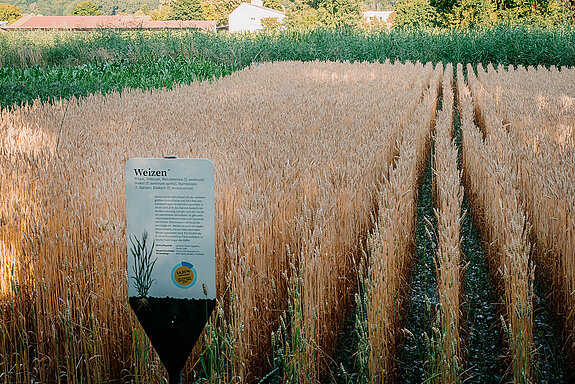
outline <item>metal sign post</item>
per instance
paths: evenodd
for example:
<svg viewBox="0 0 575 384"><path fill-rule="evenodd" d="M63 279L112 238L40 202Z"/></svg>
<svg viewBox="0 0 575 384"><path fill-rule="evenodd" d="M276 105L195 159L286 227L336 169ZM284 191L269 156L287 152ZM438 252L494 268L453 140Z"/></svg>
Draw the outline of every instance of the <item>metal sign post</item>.
<svg viewBox="0 0 575 384"><path fill-rule="evenodd" d="M208 159L180 159L170 158L160 159L138 158L128 160L125 167L126 175L127 241L128 254L129 303L168 372L170 383L180 383L182 369L215 306L216 292L214 166Z"/></svg>

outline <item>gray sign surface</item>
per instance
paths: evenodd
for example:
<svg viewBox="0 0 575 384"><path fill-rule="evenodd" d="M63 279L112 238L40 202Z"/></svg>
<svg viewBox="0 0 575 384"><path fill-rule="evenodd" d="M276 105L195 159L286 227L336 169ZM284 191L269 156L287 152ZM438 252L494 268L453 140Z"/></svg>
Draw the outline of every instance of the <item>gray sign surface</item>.
<svg viewBox="0 0 575 384"><path fill-rule="evenodd" d="M164 297L206 299L215 299L216 295L214 166L211 161L204 159L164 159L135 158L126 161L126 194L129 297Z"/></svg>

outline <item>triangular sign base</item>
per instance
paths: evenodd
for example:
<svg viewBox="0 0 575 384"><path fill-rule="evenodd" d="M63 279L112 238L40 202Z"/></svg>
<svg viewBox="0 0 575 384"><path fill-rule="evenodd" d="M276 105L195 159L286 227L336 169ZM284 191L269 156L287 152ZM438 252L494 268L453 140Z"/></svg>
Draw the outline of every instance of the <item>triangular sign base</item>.
<svg viewBox="0 0 575 384"><path fill-rule="evenodd" d="M180 384L181 372L211 313L215 307L216 301L212 299L186 299L147 297L149 298L130 297L129 301L132 308L169 375L169 383Z"/></svg>

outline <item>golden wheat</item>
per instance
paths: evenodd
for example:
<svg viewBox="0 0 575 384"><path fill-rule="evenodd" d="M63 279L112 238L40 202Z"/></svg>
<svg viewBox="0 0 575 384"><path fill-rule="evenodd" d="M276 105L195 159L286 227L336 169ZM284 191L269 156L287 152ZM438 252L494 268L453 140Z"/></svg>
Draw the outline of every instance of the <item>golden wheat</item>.
<svg viewBox="0 0 575 384"><path fill-rule="evenodd" d="M432 351L431 359L434 371L433 382L450 383L461 382L460 376L462 371L460 329L462 282L460 232L460 226L461 206L463 198L463 189L457 164L458 151L453 139L453 65L447 64L443 80L443 96L442 109L438 115L435 133L435 152L434 163L435 189L435 213L438 223L437 233L438 247L435 260L440 304L437 314L438 327L435 345L436 350Z"/></svg>
<svg viewBox="0 0 575 384"><path fill-rule="evenodd" d="M371 235L368 244L369 252L365 282L366 298L366 330L369 347L368 365L370 382L375 383L389 382L393 380L394 355L398 338L399 321L413 246L413 240L415 232L416 211L418 187L424 170L430 143L430 135L436 111L438 93L443 69L439 64L428 81L427 91L423 96L420 104L413 114L414 124L404 128L399 146L399 156L394 167L390 171L389 175L384 181L378 197L379 210L375 229Z"/></svg>
<svg viewBox="0 0 575 384"><path fill-rule="evenodd" d="M435 90L427 91L432 68L416 64L285 63L249 68L212 83L198 83L169 90L140 91L136 90L33 105L2 111L0 123L0 318L3 330L0 335L1 373L12 382L98 382L128 378L138 382L159 382L161 368L127 306L124 180L123 165L131 157L160 157L165 154L212 159L216 168L216 242L218 290L222 305L216 312L228 327L234 356L224 356L229 373L221 373L221 381L248 380L263 375L271 345L271 336L290 301L289 290L295 274L302 277L301 324L308 346L300 355L302 371L317 381L326 367L351 300L354 285L356 259L360 255L378 205L377 193L401 141L407 157L420 159L402 131L414 125L428 127L433 108ZM412 189L415 169L400 160L395 173L408 173ZM426 141L425 129L417 147ZM412 226L413 217L404 218Z"/></svg>
<svg viewBox="0 0 575 384"><path fill-rule="evenodd" d="M463 159L465 180L477 218L482 217L479 221L487 241L491 264L498 273L506 309L504 327L510 351L512 380L517 383L533 382L533 366L532 357L533 351L532 316L533 278L534 268L530 259L530 243L528 239L528 225L516 183L518 175L517 162L507 150L510 144L510 139L501 121L488 112L487 97L479 88L471 65L467 69L470 92L463 79L462 66L459 64L457 89L463 140ZM483 134L475 124L474 120L478 121L483 130ZM487 135L484 142L482 134Z"/></svg>
<svg viewBox="0 0 575 384"><path fill-rule="evenodd" d="M573 69L520 67L516 69L499 67L496 71L492 66L478 72L479 82L485 99L489 101L492 115L504 122L510 138L508 147L509 155L517 160L519 169L517 183L531 223L531 234L535 241L537 264L551 281L551 289L559 316L565 327L569 348L575 353L575 189L573 182L575 177L575 78Z"/></svg>

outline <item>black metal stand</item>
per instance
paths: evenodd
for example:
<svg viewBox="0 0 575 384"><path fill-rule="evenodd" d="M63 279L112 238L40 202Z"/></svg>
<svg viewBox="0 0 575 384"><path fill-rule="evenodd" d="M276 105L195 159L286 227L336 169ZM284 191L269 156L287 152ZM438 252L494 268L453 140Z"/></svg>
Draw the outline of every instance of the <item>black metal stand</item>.
<svg viewBox="0 0 575 384"><path fill-rule="evenodd" d="M129 301L132 308L168 373L169 384L180 384L182 380L182 370L211 313L215 307L216 301L212 299L191 299L161 298L152 297L146 298L130 297Z"/></svg>
<svg viewBox="0 0 575 384"><path fill-rule="evenodd" d="M168 383L171 384L181 384L182 382L182 371L180 370L178 371L168 371L168 376L169 380Z"/></svg>

